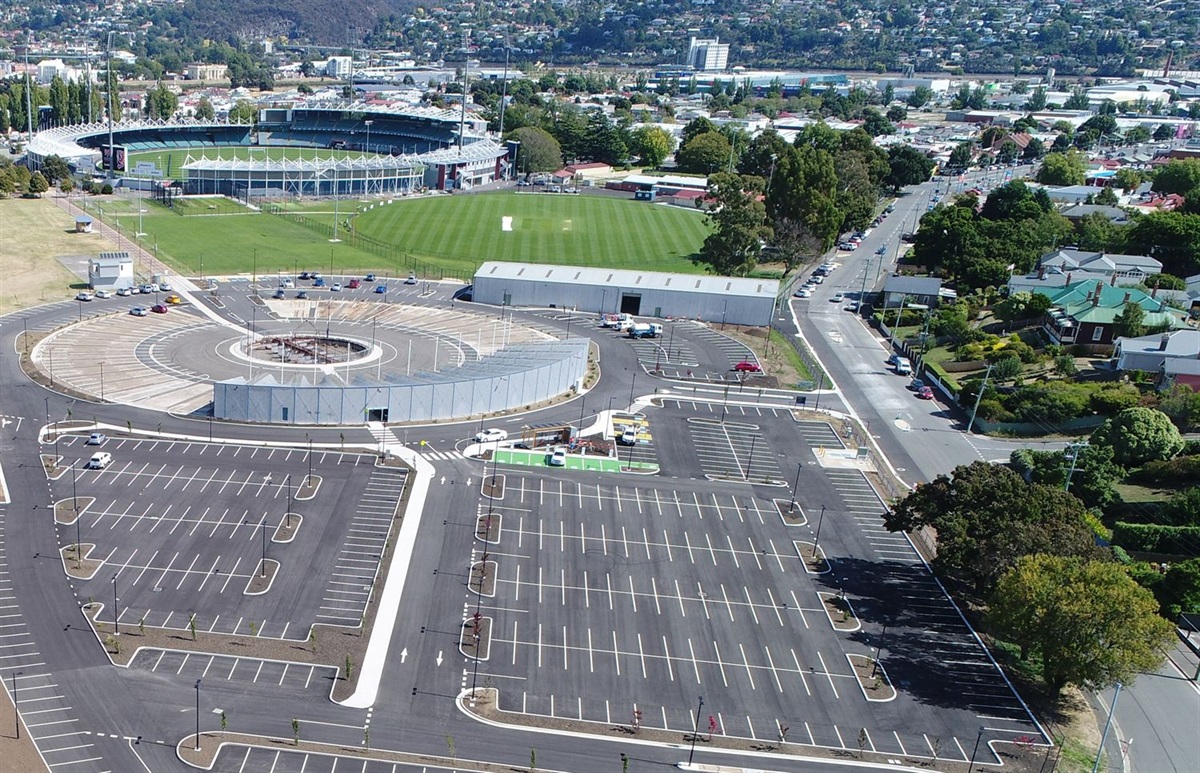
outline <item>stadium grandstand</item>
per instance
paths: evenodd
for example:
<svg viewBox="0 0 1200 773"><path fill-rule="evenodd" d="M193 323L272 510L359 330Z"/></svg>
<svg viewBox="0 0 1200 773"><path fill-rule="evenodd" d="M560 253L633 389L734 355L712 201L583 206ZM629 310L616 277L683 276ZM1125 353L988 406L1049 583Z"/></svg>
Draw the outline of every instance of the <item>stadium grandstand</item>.
<svg viewBox="0 0 1200 773"><path fill-rule="evenodd" d="M317 196L402 192L419 187L465 189L502 179L509 169L507 148L485 137L486 123L475 120L463 122L456 111L422 107L375 106L358 103L338 103L325 106L269 107L262 109L256 126L190 119L122 121L111 126L113 145L128 154L157 150L180 151L190 156L182 168L182 179L176 181L185 193L223 193L244 198L255 195L279 194ZM79 174L92 174L101 166L109 140L109 125L102 123L58 127L37 133L27 147L26 161L35 170L52 154L61 157ZM284 159L250 153L222 155L221 148L251 148L292 147L336 150L340 158ZM115 178L136 170L116 169Z"/></svg>
<svg viewBox="0 0 1200 773"><path fill-rule="evenodd" d="M320 197L405 193L417 190L424 185L424 169L417 156L364 155L305 159L225 158L218 151L213 158L204 153L198 158L189 155L182 167L184 174L183 193L204 195L219 194L241 199L309 196Z"/></svg>

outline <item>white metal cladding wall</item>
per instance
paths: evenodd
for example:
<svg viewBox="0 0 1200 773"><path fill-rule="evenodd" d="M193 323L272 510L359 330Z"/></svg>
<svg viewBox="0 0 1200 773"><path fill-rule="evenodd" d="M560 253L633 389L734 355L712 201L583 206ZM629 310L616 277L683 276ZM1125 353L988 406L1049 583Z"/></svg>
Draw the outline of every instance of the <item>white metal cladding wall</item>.
<svg viewBox="0 0 1200 773"><path fill-rule="evenodd" d="M521 344L501 351L487 359L438 373L418 373L398 384L375 382L346 385L281 384L268 375L251 384L239 379L215 383L213 395L214 417L226 420L260 423L337 425L363 423L371 410L386 410L389 422L444 420L524 407L555 397L579 386L586 374L589 345L588 339Z"/></svg>
<svg viewBox="0 0 1200 773"><path fill-rule="evenodd" d="M493 305L574 308L584 311L614 313L621 310L621 297L628 295L641 296L639 316L682 317L707 321L758 326L765 326L770 321L775 300L774 296L751 296L648 287L582 285L536 279L500 278L476 275L473 290L473 301Z"/></svg>

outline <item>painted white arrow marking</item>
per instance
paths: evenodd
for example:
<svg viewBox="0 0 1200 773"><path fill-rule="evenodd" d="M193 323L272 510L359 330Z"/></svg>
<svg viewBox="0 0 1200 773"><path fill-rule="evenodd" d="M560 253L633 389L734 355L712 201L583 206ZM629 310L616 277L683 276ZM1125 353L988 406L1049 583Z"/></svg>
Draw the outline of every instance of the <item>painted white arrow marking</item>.
<svg viewBox="0 0 1200 773"><path fill-rule="evenodd" d="M407 649L405 648L401 651L400 656L402 665L405 661L407 657Z"/></svg>
<svg viewBox="0 0 1200 773"><path fill-rule="evenodd" d="M440 650L436 658L436 664L440 667L443 661L443 654Z"/></svg>

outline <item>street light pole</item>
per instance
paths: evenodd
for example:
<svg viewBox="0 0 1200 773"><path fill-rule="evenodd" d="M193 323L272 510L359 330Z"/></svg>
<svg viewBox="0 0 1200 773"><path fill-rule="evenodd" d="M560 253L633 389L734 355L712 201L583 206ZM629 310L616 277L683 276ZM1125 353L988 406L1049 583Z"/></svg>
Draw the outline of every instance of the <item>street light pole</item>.
<svg viewBox="0 0 1200 773"><path fill-rule="evenodd" d="M824 515L826 510L826 506L822 505L817 528L814 540L814 546L812 556L815 560L819 546L819 537Z"/></svg>
<svg viewBox="0 0 1200 773"><path fill-rule="evenodd" d="M800 474L803 464L798 462L797 466L797 470L795 482L793 488L793 494L789 508L789 514L793 513L797 503L798 486Z"/></svg>
<svg viewBox="0 0 1200 773"><path fill-rule="evenodd" d="M194 686L195 692L196 709L195 716L196 728L195 737L194 750L198 751L200 748L200 731L199 727L200 723L200 688L202 680L197 678Z"/></svg>
<svg viewBox="0 0 1200 773"><path fill-rule="evenodd" d="M688 758L688 766L692 764L696 740L699 732L699 723L701 711L704 704L703 696L699 696L698 705L695 716L694 726Z"/></svg>
<svg viewBox="0 0 1200 773"><path fill-rule="evenodd" d="M19 711L18 701L17 682L16 677L24 673L20 671L13 671L11 679L12 681L12 692L14 711L16 734L16 738L20 740L20 729L21 725Z"/></svg>
<svg viewBox="0 0 1200 773"><path fill-rule="evenodd" d="M971 756L967 773L972 773L973 768L976 758L977 751L985 728L981 726L978 729L977 738Z"/></svg>
<svg viewBox="0 0 1200 773"><path fill-rule="evenodd" d="M1112 703L1109 708L1109 712L1097 752L1097 756L1094 765L1092 769L1092 773L1097 773L1103 753L1104 746L1106 742L1113 721L1115 710L1123 685L1118 681L1115 685L1114 697Z"/></svg>
<svg viewBox="0 0 1200 773"><path fill-rule="evenodd" d="M114 616L114 635L119 635L118 601L116 581L119 573L113 575L111 582L113 588L114 608L113 612Z"/></svg>
<svg viewBox="0 0 1200 773"><path fill-rule="evenodd" d="M290 529L290 517L292 513L294 505L293 504L293 499L294 493L290 484L291 473L287 473L285 484L288 489L288 511L285 517L287 526Z"/></svg>

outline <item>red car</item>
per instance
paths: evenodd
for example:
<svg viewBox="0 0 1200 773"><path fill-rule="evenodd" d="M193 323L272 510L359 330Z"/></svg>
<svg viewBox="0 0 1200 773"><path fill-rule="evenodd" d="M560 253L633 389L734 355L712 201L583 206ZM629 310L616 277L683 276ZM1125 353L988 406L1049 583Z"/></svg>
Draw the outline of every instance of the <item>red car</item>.
<svg viewBox="0 0 1200 773"><path fill-rule="evenodd" d="M347 289L358 289L360 286L360 281L357 279L350 279L347 284Z"/></svg>
<svg viewBox="0 0 1200 773"><path fill-rule="evenodd" d="M916 394L919 399L932 400L934 396L933 393L932 388L928 386L922 386L917 390Z"/></svg>
<svg viewBox="0 0 1200 773"><path fill-rule="evenodd" d="M733 368L734 371L743 372L749 372L754 373L761 372L761 366L755 362L743 361L736 364Z"/></svg>
<svg viewBox="0 0 1200 773"><path fill-rule="evenodd" d="M151 307L151 312L157 313L164 314L168 312L168 306L160 303L161 304L156 304Z"/></svg>

